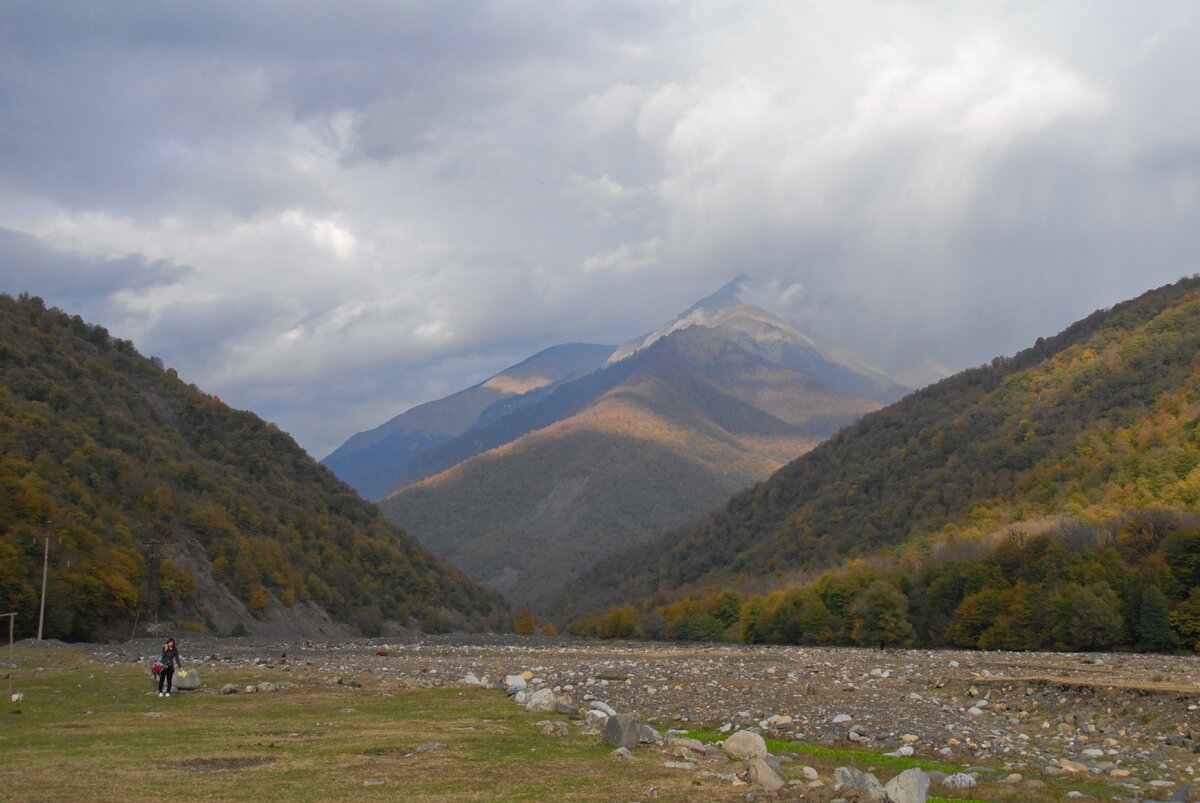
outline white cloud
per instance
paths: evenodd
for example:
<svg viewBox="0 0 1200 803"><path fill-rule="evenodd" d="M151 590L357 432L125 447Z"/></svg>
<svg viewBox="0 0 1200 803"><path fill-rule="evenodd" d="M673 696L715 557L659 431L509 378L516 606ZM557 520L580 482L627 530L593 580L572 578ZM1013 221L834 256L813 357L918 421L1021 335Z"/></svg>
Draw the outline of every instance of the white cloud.
<svg viewBox="0 0 1200 803"><path fill-rule="evenodd" d="M659 254L662 242L656 237L639 243L626 243L613 250L594 255L584 260L580 267L581 273L608 273L627 274L657 265L660 260Z"/></svg>

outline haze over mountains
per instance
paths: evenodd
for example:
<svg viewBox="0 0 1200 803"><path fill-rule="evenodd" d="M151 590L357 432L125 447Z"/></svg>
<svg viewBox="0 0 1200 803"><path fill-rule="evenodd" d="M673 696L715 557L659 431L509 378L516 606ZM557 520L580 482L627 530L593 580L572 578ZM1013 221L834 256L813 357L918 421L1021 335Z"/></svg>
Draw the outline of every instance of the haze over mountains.
<svg viewBox="0 0 1200 803"><path fill-rule="evenodd" d="M468 391L414 409L372 432L355 436L326 461L348 478L365 474L364 465L380 477L390 473L396 490L380 502L386 516L417 534L429 548L519 602L543 603L564 581L597 560L700 515L867 412L905 392L879 373L830 356L784 321L737 298L740 277L658 330L617 347L566 346L546 351ZM449 419L441 410L480 412L474 424L454 438L444 426L435 443L417 422ZM403 445L393 471L374 459L395 445Z"/></svg>

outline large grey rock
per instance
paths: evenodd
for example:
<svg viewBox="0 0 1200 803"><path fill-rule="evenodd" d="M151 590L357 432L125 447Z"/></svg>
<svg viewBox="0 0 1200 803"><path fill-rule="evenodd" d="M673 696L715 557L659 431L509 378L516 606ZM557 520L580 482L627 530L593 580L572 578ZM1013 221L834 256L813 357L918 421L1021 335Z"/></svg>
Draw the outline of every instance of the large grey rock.
<svg viewBox="0 0 1200 803"><path fill-rule="evenodd" d="M910 768L891 779L885 786L885 791L891 803L924 803L927 799L931 781L928 775L922 770L918 768Z"/></svg>
<svg viewBox="0 0 1200 803"><path fill-rule="evenodd" d="M531 712L539 712L543 713L555 711L557 700L555 693L550 689L541 689L532 695L526 704L526 709Z"/></svg>
<svg viewBox="0 0 1200 803"><path fill-rule="evenodd" d="M771 793L783 788L786 784L782 776L777 769L761 757L756 756L749 759L748 767L750 781L762 787Z"/></svg>
<svg viewBox="0 0 1200 803"><path fill-rule="evenodd" d="M644 722L638 722L639 732L639 742L646 744L654 744L665 743L661 734L652 726Z"/></svg>
<svg viewBox="0 0 1200 803"><path fill-rule="evenodd" d="M584 719L586 724L598 728L602 728L606 723L610 716L599 710L590 710L586 712Z"/></svg>
<svg viewBox="0 0 1200 803"><path fill-rule="evenodd" d="M835 790L840 791L854 791L858 793L859 799L863 803L881 803L887 799L886 791L883 786L874 775L860 771L852 767L837 767L834 772Z"/></svg>
<svg viewBox="0 0 1200 803"><path fill-rule="evenodd" d="M960 772L949 775L941 781L941 786L946 789L957 790L965 789L975 787L977 784L976 778L970 774Z"/></svg>
<svg viewBox="0 0 1200 803"><path fill-rule="evenodd" d="M506 675L504 682L506 690L509 695L513 695L520 691L524 691L528 683L522 675Z"/></svg>
<svg viewBox="0 0 1200 803"><path fill-rule="evenodd" d="M596 700L590 702L590 708L602 712L608 716L612 716L616 715L616 711L606 703Z"/></svg>
<svg viewBox="0 0 1200 803"><path fill-rule="evenodd" d="M768 752L765 742L760 735L749 731L739 731L726 738L722 745L722 750L733 759L743 760L753 758L765 758Z"/></svg>
<svg viewBox="0 0 1200 803"><path fill-rule="evenodd" d="M618 714L608 718L604 728L604 738L607 743L619 747L623 747L631 750L637 746L641 735L639 724L631 714Z"/></svg>
<svg viewBox="0 0 1200 803"><path fill-rule="evenodd" d="M180 669L175 672L172 681L173 688L183 690L196 690L201 688L201 677L199 671L193 668L187 669Z"/></svg>

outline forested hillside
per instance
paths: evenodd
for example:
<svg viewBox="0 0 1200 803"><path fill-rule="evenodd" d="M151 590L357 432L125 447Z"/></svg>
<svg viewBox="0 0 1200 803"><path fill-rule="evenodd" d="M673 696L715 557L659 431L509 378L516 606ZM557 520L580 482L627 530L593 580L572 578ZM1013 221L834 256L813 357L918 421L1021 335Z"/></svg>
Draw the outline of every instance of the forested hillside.
<svg viewBox="0 0 1200 803"><path fill-rule="evenodd" d="M45 636L67 639L94 639L120 628L127 636L133 620L164 617L187 621L192 629L226 629L239 616L276 619L317 607L367 633L377 633L389 622L433 628L502 626L507 615L503 601L430 554L299 448L289 436L250 413L234 410L184 382L157 360L140 357L132 344L29 297L0 297L0 609L17 611L18 636L35 632L45 534L51 536L51 577L47 596Z"/></svg>
<svg viewBox="0 0 1200 803"><path fill-rule="evenodd" d="M859 577L874 577L907 598L906 616L924 610L915 575L949 560L946 544L967 544L984 564L990 545L983 536L1010 528L1018 534L1055 520L1070 558L958 582L948 620L913 634L931 643L946 638L979 647L1072 644L1065 636L986 637L962 623L969 615L994 620L1020 609L1045 610L1054 600L1086 610L1093 601L1117 593L1123 612L1121 644L1131 639L1143 588L1155 587L1177 618L1187 619L1199 584L1200 536L1194 517L1200 499L1200 279L1191 278L1093 315L1016 356L954 376L867 417L731 501L720 513L603 563L575 584L561 602L571 614L632 602L635 619L653 611L667 618L668 605L693 591L691 613L672 608L675 618L708 614L723 590L788 586L855 557L876 556L876 563L858 564ZM829 599L840 617L850 610L857 592L871 585L852 586ZM993 590L978 613L958 608L975 592ZM1035 594L1023 571L1045 571L1048 585ZM1071 603L1054 596L1072 582L1088 592ZM851 630L833 628L824 638L851 639ZM609 614L626 623L631 609L613 608ZM1102 568L1072 567L1072 561L1093 561ZM590 616L580 627L593 629L601 619ZM1016 594L1024 601L1000 603L1004 594ZM1020 555L1018 564L1034 561L1033 553ZM760 596L759 611L775 604ZM1191 637L1184 622L1176 634Z"/></svg>

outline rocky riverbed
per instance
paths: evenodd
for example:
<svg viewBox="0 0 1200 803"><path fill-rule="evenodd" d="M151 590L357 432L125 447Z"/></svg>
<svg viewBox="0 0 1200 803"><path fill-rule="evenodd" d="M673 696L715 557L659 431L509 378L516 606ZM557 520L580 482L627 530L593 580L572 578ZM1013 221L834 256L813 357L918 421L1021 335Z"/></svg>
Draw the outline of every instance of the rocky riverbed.
<svg viewBox="0 0 1200 803"><path fill-rule="evenodd" d="M275 669L300 682L341 682L399 688L460 683L469 676L501 689L507 676L525 673L529 697L542 688L570 698L584 710L594 701L652 724L661 731L699 729L729 732L751 729L770 737L932 758L985 767L1028 780L1055 775L1107 783L1120 798L1200 800L1200 689L1200 656L933 651L606 642L475 636L426 637L384 640L251 642L237 639L182 638L179 645L186 665ZM149 661L158 643L144 640L121 645L85 647L99 659L115 663Z"/></svg>

